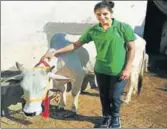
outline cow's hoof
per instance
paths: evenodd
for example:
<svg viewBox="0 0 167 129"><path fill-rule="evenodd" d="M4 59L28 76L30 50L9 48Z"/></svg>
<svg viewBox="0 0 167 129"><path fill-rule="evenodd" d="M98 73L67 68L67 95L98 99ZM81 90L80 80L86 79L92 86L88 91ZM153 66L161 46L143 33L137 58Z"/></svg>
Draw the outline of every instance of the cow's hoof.
<svg viewBox="0 0 167 129"><path fill-rule="evenodd" d="M126 104L129 104L130 100L128 99L126 99L122 101Z"/></svg>
<svg viewBox="0 0 167 129"><path fill-rule="evenodd" d="M88 92L84 91L82 91L82 89L80 94L86 94Z"/></svg>
<svg viewBox="0 0 167 129"><path fill-rule="evenodd" d="M137 91L135 90L133 90L133 94L136 95L137 93Z"/></svg>

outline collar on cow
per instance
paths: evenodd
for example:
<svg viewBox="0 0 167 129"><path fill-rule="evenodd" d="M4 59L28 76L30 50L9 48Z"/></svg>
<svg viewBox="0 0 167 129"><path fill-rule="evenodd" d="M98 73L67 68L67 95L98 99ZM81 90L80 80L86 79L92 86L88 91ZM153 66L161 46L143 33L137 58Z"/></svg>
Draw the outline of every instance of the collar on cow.
<svg viewBox="0 0 167 129"><path fill-rule="evenodd" d="M34 68L37 69L52 70L49 68L51 68L50 65L45 61L44 60L40 61L38 64L36 64ZM45 66L42 67L38 65L43 64Z"/></svg>

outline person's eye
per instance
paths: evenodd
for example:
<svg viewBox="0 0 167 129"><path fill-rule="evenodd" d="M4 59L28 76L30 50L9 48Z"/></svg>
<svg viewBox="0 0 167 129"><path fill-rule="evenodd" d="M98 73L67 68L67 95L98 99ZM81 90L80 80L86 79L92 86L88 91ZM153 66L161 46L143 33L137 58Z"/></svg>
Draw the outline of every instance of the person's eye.
<svg viewBox="0 0 167 129"><path fill-rule="evenodd" d="M101 14L96 14L97 16L101 16Z"/></svg>
<svg viewBox="0 0 167 129"><path fill-rule="evenodd" d="M104 16L108 15L108 13L103 13Z"/></svg>

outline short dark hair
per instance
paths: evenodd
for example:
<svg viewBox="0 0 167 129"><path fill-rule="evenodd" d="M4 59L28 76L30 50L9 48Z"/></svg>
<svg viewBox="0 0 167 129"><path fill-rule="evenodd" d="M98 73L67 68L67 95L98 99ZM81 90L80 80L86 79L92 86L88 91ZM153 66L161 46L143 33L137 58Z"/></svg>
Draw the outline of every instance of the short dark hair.
<svg viewBox="0 0 167 129"><path fill-rule="evenodd" d="M105 8L109 8L108 9L112 14L113 10L112 10L114 7L114 2L113 1L103 0L103 1L96 4L94 8L94 12L96 12L97 9Z"/></svg>

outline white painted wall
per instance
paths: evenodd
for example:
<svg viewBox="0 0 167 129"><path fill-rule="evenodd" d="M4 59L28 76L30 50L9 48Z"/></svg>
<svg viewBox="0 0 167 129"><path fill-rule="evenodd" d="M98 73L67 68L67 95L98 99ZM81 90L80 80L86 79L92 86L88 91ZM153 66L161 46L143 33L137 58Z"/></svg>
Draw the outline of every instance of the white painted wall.
<svg viewBox="0 0 167 129"><path fill-rule="evenodd" d="M1 1L1 60L2 64L1 65L1 69L7 69L12 66L13 66L15 61L19 61L23 63L28 67L33 66L35 62L39 59L41 54L42 54L46 51L48 42L46 36L46 35L43 31L44 27L48 22L52 22L59 23L59 22L68 23L72 22L79 23L93 23L97 22L93 11L94 5L99 1ZM141 26L143 21L145 17L146 7L146 1L115 1L114 16L116 19L127 22L132 25L133 29L136 26ZM142 36L143 32L142 29L138 31Z"/></svg>

